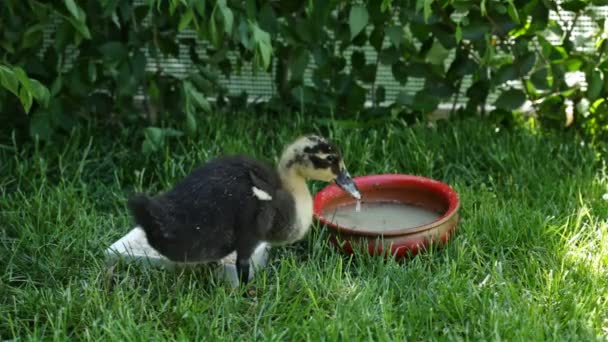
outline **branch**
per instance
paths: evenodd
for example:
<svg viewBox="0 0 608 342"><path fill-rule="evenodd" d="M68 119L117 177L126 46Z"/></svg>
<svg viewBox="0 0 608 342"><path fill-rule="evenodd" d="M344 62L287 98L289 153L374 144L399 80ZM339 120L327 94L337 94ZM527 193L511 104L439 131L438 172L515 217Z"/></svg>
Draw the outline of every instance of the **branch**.
<svg viewBox="0 0 608 342"><path fill-rule="evenodd" d="M572 19L572 23L565 35L562 39L562 44L567 41L569 41L571 34L573 30L580 15L580 12L577 12L573 20Z"/></svg>

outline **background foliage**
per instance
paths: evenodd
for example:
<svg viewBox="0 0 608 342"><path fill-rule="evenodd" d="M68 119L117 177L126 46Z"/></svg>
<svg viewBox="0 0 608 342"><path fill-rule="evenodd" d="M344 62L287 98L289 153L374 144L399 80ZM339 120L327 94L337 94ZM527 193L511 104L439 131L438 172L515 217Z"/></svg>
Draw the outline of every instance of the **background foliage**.
<svg viewBox="0 0 608 342"><path fill-rule="evenodd" d="M211 111L243 110L248 104L246 96L231 96L218 81L219 77L239 74L246 63L254 64L256 72L273 74L277 94L263 105L265 111L308 111L358 119L395 118L415 119L434 111L442 103L455 103L461 96L467 100L463 108L452 107L453 114L482 116L507 125L521 114L527 99L531 105L533 118L546 127L572 127L599 139L608 136L608 41L608 22L594 10L608 4L607 0L569 0L559 3L548 0L385 0L381 1L159 0L134 1L118 0L65 0L61 1L3 0L0 4L0 117L9 129L17 129L46 140L85 121L94 119L105 124L120 125L136 122L144 126L143 152L155 151L170 135L197 134L202 116ZM413 94L403 92L393 101L386 101L386 90L376 82L379 65L390 66L394 79L404 85L413 78L424 78L424 88ZM573 24L565 20L551 20L549 11L574 13L574 23L583 16L590 16L597 27L590 49L584 49L572 37ZM184 78L162 69L161 57L178 57L181 47L186 47L195 68ZM566 76L576 71L584 76L582 82L567 82ZM196 39L179 37L184 30L196 31ZM369 44L375 49L375 57L364 53L363 47ZM162 123L168 118L181 125L168 128ZM472 77L471 86L463 87L464 77ZM312 77L306 81L306 69L312 69ZM373 106L365 107L365 98L371 98Z"/></svg>

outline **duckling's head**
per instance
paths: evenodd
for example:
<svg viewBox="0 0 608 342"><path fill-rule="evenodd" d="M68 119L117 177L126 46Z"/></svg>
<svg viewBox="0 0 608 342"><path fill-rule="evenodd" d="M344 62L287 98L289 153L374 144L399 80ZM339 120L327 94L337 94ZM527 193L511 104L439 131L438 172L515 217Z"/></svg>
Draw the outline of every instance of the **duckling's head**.
<svg viewBox="0 0 608 342"><path fill-rule="evenodd" d="M298 138L284 150L281 158L280 165L281 169L288 174L295 174L308 179L329 182L334 182L344 190L356 199L360 199L361 196L346 167L340 150L334 143L323 137L316 135L307 135Z"/></svg>

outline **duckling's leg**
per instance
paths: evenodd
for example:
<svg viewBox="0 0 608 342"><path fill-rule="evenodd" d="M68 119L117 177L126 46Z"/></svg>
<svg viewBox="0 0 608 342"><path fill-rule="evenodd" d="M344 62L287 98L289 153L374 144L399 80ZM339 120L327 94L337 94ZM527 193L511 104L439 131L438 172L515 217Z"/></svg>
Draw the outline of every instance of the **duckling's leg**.
<svg viewBox="0 0 608 342"><path fill-rule="evenodd" d="M250 260L256 247L258 242L251 239L244 239L237 248L237 254L236 265L237 275L239 279L239 282L241 285L249 283L250 267Z"/></svg>
<svg viewBox="0 0 608 342"><path fill-rule="evenodd" d="M240 253L237 256L236 266L238 278L241 285L246 284L249 282L250 265L249 257L242 257Z"/></svg>

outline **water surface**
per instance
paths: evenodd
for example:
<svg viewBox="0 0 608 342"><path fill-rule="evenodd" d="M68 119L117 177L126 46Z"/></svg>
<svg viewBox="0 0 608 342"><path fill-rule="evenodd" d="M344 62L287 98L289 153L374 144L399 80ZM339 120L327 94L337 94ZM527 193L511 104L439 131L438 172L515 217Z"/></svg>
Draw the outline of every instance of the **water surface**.
<svg viewBox="0 0 608 342"><path fill-rule="evenodd" d="M395 202L363 202L360 206L360 211L357 205L352 204L348 205L340 206L334 209L324 211L323 215L332 222L341 226L348 227L354 229L376 230L378 231L405 228L411 228L429 223L434 221L440 217L438 213L416 206Z"/></svg>

